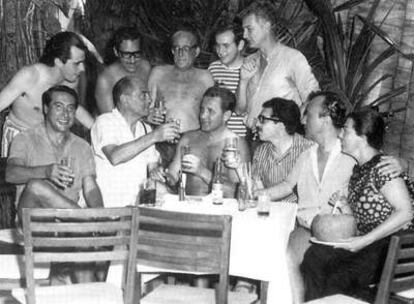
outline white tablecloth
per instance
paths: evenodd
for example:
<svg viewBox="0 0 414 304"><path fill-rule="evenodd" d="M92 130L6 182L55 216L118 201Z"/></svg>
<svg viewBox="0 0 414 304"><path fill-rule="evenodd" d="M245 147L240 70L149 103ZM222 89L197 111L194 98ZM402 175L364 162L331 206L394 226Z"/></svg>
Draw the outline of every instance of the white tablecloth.
<svg viewBox="0 0 414 304"><path fill-rule="evenodd" d="M232 215L232 227L230 257L230 275L238 276L260 280L269 281L268 299L268 303L291 303L292 299L287 267L286 260L286 250L290 232L293 230L297 208L295 204L280 202L272 203L269 217L258 217L256 209L249 209L242 212L238 211L237 206L237 201L233 199L225 199L224 204L220 206L213 205L209 199L190 200L185 202L179 202L176 196L166 195L165 202L160 208L164 210L183 212L213 214L227 214ZM157 269L138 265L140 272L153 272ZM115 270L111 268L111 272Z"/></svg>

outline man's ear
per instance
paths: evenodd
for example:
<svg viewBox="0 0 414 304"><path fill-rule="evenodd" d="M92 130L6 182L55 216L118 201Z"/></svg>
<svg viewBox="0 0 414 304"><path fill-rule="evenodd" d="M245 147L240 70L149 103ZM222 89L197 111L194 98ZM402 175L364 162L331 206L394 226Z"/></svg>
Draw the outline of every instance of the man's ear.
<svg viewBox="0 0 414 304"><path fill-rule="evenodd" d="M200 47L197 46L196 49L196 53L195 57L199 57L197 56L199 55L201 51Z"/></svg>
<svg viewBox="0 0 414 304"><path fill-rule="evenodd" d="M120 57L119 54L119 53L115 46L113 47L113 51L116 57Z"/></svg>
<svg viewBox="0 0 414 304"><path fill-rule="evenodd" d="M55 58L54 61L54 65L60 67L64 64L61 60L60 58Z"/></svg>
<svg viewBox="0 0 414 304"><path fill-rule="evenodd" d="M46 115L48 113L49 109L50 108L46 105L42 105L42 110L44 115Z"/></svg>
<svg viewBox="0 0 414 304"><path fill-rule="evenodd" d="M228 110L224 112L223 115L223 120L226 122L229 120L232 114L232 111Z"/></svg>
<svg viewBox="0 0 414 304"><path fill-rule="evenodd" d="M238 51L241 52L245 47L245 40L243 39L241 39L238 44L237 47Z"/></svg>

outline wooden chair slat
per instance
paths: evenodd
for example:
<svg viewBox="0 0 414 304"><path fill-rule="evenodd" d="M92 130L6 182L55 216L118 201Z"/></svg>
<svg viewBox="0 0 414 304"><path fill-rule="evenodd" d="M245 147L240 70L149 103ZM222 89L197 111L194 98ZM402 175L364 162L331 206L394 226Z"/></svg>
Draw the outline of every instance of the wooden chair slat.
<svg viewBox="0 0 414 304"><path fill-rule="evenodd" d="M398 264L396 265L395 270L395 274L401 274L410 273L414 273L414 262L409 262L411 263Z"/></svg>
<svg viewBox="0 0 414 304"><path fill-rule="evenodd" d="M62 247L74 247L72 246L80 247L103 246L125 245L129 243L129 236L123 236L101 237L97 236L93 238L77 237L64 238L50 237L39 237L33 238L33 245L41 247L45 246Z"/></svg>
<svg viewBox="0 0 414 304"><path fill-rule="evenodd" d="M195 250L203 250L211 252L220 252L219 246L221 245L221 241L217 238L203 237L184 236L176 235L174 237L171 241L171 234L153 233L145 231L140 232L139 240L140 246L162 246L170 248L183 248L183 246L188 249L192 248Z"/></svg>
<svg viewBox="0 0 414 304"><path fill-rule="evenodd" d="M71 232L73 233L82 232L86 233L91 232L109 232L122 230L126 230L130 229L131 225L131 221L125 221L121 222L100 222L96 223L90 222L91 223L79 222L74 222L69 223L63 222L54 222L38 223L36 222L32 224L31 229L34 232Z"/></svg>

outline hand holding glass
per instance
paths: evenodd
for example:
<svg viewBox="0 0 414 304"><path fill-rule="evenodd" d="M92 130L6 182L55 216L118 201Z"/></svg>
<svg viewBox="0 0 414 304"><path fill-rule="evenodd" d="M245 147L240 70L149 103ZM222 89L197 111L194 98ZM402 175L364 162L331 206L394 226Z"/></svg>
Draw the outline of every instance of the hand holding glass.
<svg viewBox="0 0 414 304"><path fill-rule="evenodd" d="M73 157L63 157L60 162L61 165L67 167L68 170L69 168L70 173L63 176L64 180L62 182L69 188L73 185L75 176L74 173L73 168L75 160Z"/></svg>

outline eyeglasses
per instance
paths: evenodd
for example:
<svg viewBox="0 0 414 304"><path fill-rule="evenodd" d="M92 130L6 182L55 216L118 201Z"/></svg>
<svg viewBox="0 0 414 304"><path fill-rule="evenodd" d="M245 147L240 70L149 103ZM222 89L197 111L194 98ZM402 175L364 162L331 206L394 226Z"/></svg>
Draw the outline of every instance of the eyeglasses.
<svg viewBox="0 0 414 304"><path fill-rule="evenodd" d="M191 50L196 48L197 46L198 45L194 45L192 46L184 46L180 47L178 46L174 46L173 45L172 50L174 53L178 53L180 50L185 53L189 53L190 51Z"/></svg>
<svg viewBox="0 0 414 304"><path fill-rule="evenodd" d="M281 122L283 122L280 119L276 118L268 117L261 115L258 116L258 121L263 124L266 120L272 121L276 123Z"/></svg>
<svg viewBox="0 0 414 304"><path fill-rule="evenodd" d="M141 58L143 54L140 50L132 52L124 51L119 50L118 52L120 57L126 59L137 59Z"/></svg>

